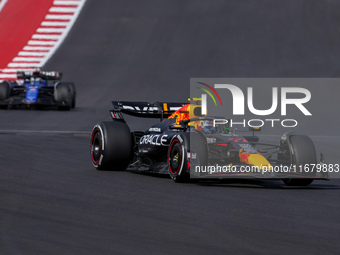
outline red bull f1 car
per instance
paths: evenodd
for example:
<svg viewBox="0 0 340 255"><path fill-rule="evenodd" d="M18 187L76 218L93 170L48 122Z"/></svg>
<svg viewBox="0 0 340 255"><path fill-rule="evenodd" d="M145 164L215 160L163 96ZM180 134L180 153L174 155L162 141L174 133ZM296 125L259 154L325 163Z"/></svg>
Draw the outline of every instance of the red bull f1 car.
<svg viewBox="0 0 340 255"><path fill-rule="evenodd" d="M221 121L221 117L211 117L201 116L201 106L197 104L157 102L152 104L145 102L139 102L113 101L113 108L110 112L113 122L100 122L94 126L91 136L91 159L94 167L100 170L135 170L169 174L172 179L177 182L184 182L192 178L215 178L219 179L228 178L249 178L282 179L286 185L297 186L307 186L316 179L328 180L328 173L324 171L318 171L316 166L324 164L323 154L318 162L315 148L311 139L305 135L298 135L288 131L282 135L278 145L261 143L255 133L260 128L251 128L249 135L241 135L231 130L228 124L228 119ZM146 118L159 118L160 122L151 126L146 130L131 132L124 119L123 114Z"/></svg>
<svg viewBox="0 0 340 255"><path fill-rule="evenodd" d="M70 82L61 82L62 74L61 72L51 71L44 71L37 70L33 71L17 71L17 81L4 81L0 83L0 108L6 109L10 106L25 106L29 107L34 106L55 106L62 110L69 110L75 107L76 101L76 87L74 83Z"/></svg>

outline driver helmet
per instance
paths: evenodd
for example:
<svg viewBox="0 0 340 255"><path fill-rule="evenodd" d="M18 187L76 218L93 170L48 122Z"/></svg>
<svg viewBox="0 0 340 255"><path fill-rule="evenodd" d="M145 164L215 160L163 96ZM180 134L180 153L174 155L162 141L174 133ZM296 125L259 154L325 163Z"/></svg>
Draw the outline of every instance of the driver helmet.
<svg viewBox="0 0 340 255"><path fill-rule="evenodd" d="M37 86L38 84L39 86L41 79L40 77L36 77L34 82Z"/></svg>
<svg viewBox="0 0 340 255"><path fill-rule="evenodd" d="M202 126L202 130L204 131L208 131L210 132L215 131L215 128L213 124L213 121L208 120L204 120L206 121L203 121Z"/></svg>

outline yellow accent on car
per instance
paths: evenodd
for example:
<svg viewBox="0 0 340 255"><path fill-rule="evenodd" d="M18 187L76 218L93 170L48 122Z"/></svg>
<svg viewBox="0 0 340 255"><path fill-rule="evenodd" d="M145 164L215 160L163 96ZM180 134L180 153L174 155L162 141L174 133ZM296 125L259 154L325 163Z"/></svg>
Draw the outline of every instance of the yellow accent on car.
<svg viewBox="0 0 340 255"><path fill-rule="evenodd" d="M260 154L250 154L250 156L248 158L248 164L258 167L259 169L266 170L272 170L272 166L271 165L265 157Z"/></svg>

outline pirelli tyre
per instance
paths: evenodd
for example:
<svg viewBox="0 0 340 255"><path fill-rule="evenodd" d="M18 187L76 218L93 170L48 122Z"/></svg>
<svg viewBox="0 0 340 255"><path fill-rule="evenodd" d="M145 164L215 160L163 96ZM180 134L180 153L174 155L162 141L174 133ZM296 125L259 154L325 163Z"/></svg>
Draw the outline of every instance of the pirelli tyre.
<svg viewBox="0 0 340 255"><path fill-rule="evenodd" d="M313 178L315 175L315 171L312 170L310 166L313 164L317 165L317 156L314 144L310 137L303 135L289 135L290 145L291 163L297 166L297 171L303 173L307 178L295 178L283 179L284 183L289 186L306 186L312 183L314 179ZM306 164L308 167L304 167Z"/></svg>
<svg viewBox="0 0 340 255"><path fill-rule="evenodd" d="M72 107L72 92L70 87L68 83L61 82L56 85L54 95L55 100L58 104L58 109L61 110L70 110Z"/></svg>
<svg viewBox="0 0 340 255"><path fill-rule="evenodd" d="M65 82L65 84L68 84L70 90L71 96L71 108L75 108L76 104L76 87L74 83L72 82Z"/></svg>
<svg viewBox="0 0 340 255"><path fill-rule="evenodd" d="M180 133L174 136L171 140L169 145L168 154L168 168L170 177L176 182L185 182L189 181L190 177L190 168L193 170L191 167L195 167L197 165L203 165L207 163L207 153L206 140L196 133L191 133ZM199 177L195 175L194 177Z"/></svg>
<svg viewBox="0 0 340 255"><path fill-rule="evenodd" d="M92 163L96 169L101 170L112 170L119 171L126 170L133 156L133 137L127 124L122 122L115 121L113 122L102 122L94 126L91 137L91 157Z"/></svg>
<svg viewBox="0 0 340 255"><path fill-rule="evenodd" d="M0 83L0 104L5 100L9 98L10 94L10 86L8 82L6 81ZM0 105L0 108L5 109L9 106L6 105Z"/></svg>

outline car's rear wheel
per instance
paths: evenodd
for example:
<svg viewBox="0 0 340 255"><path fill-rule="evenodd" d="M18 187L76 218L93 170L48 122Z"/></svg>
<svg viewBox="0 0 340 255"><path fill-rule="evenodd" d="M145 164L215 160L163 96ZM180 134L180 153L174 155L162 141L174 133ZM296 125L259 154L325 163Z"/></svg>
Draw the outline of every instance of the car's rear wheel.
<svg viewBox="0 0 340 255"><path fill-rule="evenodd" d="M312 183L314 179L312 178L315 176L315 172L312 168L312 166L317 164L317 156L314 144L310 137L303 135L291 135L289 138L291 147L290 149L291 159L291 163L297 166L296 171L304 173L302 174L308 178L295 178L283 179L284 183L289 186L306 186Z"/></svg>
<svg viewBox="0 0 340 255"><path fill-rule="evenodd" d="M74 83L72 82L63 82L64 84L68 84L70 90L71 96L71 108L75 108L76 104L76 87Z"/></svg>
<svg viewBox="0 0 340 255"><path fill-rule="evenodd" d="M57 85L55 91L55 99L58 103L59 104L58 107L59 110L70 110L72 106L72 95L70 87L68 83L61 83Z"/></svg>
<svg viewBox="0 0 340 255"><path fill-rule="evenodd" d="M130 131L129 127L125 123L121 122L102 122L94 126L91 137L91 159L94 166L99 170L125 170L128 166L130 162L133 155L133 138Z"/></svg>

